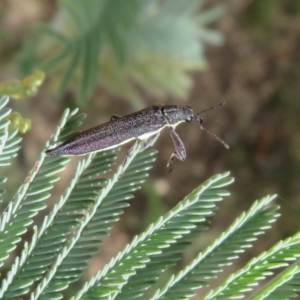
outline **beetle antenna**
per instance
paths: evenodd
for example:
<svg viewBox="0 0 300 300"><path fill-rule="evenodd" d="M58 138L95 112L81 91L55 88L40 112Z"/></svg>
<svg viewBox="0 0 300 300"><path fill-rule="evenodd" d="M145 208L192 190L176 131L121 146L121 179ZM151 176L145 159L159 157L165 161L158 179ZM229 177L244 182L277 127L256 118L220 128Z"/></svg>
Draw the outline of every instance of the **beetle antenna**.
<svg viewBox="0 0 300 300"><path fill-rule="evenodd" d="M229 149L229 145L223 140L220 138L215 134L211 132L204 127L202 126L204 125L200 124L200 128L205 131L212 136L217 140L227 149Z"/></svg>
<svg viewBox="0 0 300 300"><path fill-rule="evenodd" d="M196 114L197 115L199 115L203 113L204 112L210 111L215 109L218 108L219 108L225 105L225 102L221 102L223 103L219 103L219 104L212 107L204 110Z"/></svg>
<svg viewBox="0 0 300 300"><path fill-rule="evenodd" d="M224 105L225 104L224 102L205 110L201 111L201 112L194 115L194 120L199 124L200 128L212 136L217 140L227 149L229 149L229 145L215 134L211 132L202 125L203 123L203 119L199 117L199 113L200 114L204 112L212 110L216 108L218 108Z"/></svg>

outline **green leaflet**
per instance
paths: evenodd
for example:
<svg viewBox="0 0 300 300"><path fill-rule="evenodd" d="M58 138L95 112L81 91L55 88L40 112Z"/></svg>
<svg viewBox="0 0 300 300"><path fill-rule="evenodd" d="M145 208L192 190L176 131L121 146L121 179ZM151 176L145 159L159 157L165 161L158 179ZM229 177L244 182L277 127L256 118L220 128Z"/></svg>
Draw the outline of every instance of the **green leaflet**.
<svg viewBox="0 0 300 300"><path fill-rule="evenodd" d="M256 201L246 213L242 213L228 229L217 239L197 256L192 262L176 275L170 278L169 282L161 289L157 291L151 299L176 299L177 297L181 299L189 299L195 293L192 291L208 285L207 280L213 278L217 277L217 273L221 272L225 266L231 265L231 261L238 258L243 249L250 247L253 241L257 239L257 235L264 233L266 229L271 228L270 224L280 215L276 212L278 208L276 205L270 208L265 208L276 196L268 196L259 201ZM217 299L213 297L212 299Z"/></svg>
<svg viewBox="0 0 300 300"><path fill-rule="evenodd" d="M50 196L50 191L53 187L53 183L59 179L57 173L61 171L68 160L67 158L59 157L60 158L47 157L42 153L32 170L29 173L23 184L9 203L2 215L0 219L1 228L0 233L0 240L2 246L0 250L0 260L2 264L8 253L15 249L16 245L20 240L19 236L27 231L27 227L33 222L33 217L41 210L45 208L43 201ZM72 121L77 111L72 111L66 110L55 133L47 144L47 146L53 145L59 138L59 134L63 126L65 126L66 134L72 134L73 129L75 128L68 125L68 121ZM14 138L14 133L11 135L7 134L7 138L12 137L8 141L7 146L4 146L2 154L8 151L7 157L15 152L10 150L18 144L19 140ZM84 117L81 114L81 119Z"/></svg>
<svg viewBox="0 0 300 300"><path fill-rule="evenodd" d="M120 299L122 299L122 288L127 284L129 279L134 276L138 269L144 268L154 263L160 265L159 272L164 270L174 262L174 258L167 264L166 257L168 250L171 257L175 249L169 249L170 245L176 243L186 245L185 235L192 232L197 223L205 224L206 217L212 216L216 207L215 202L222 200L222 197L229 194L229 192L216 188L226 186L234 180L230 177L228 177L229 173L225 173L212 178L196 189L173 209L155 223L150 225L146 231L137 237L116 257L101 271L92 278L75 297L74 299L92 299L94 294L101 298L109 297L113 299L121 292ZM139 287L134 285L133 289L137 288L136 297L140 293L139 289L145 290L148 286ZM156 280L159 273L151 275L154 276L147 279L151 281ZM105 293L101 290L105 287ZM167 252L163 251L167 248ZM129 297L126 294L125 298Z"/></svg>

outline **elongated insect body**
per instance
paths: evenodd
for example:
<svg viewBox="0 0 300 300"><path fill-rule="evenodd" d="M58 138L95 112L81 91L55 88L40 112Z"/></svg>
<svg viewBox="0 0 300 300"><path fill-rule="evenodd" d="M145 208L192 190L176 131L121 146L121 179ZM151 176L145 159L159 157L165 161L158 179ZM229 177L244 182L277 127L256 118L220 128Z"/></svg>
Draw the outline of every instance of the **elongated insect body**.
<svg viewBox="0 0 300 300"><path fill-rule="evenodd" d="M170 105L161 107L157 106L153 106L134 113L123 117L113 117L112 120L96 127L87 130L82 132L58 147L47 151L47 155L80 155L97 151L110 149L128 142L135 139L143 140L160 131L167 126L171 127L172 126L176 127L178 124L187 120L191 120L193 113L192 109L187 107L179 107Z"/></svg>
<svg viewBox="0 0 300 300"><path fill-rule="evenodd" d="M184 160L186 156L184 146L179 137L174 130L178 124L194 120L199 123L200 127L207 131L202 125L202 120L198 114L194 115L192 108L187 106L171 105L164 106L152 106L147 108L123 117L119 117L113 116L110 121L96 127L87 130L80 133L64 143L55 148L46 151L46 155L60 155L64 156L79 155L106 150L119 146L133 140L137 142L150 138L149 143L152 145L158 137L161 130L166 127L170 127L170 133L175 147L175 151L172 155L168 163L168 167L172 170L172 160L176 157L181 160ZM228 146L222 140L223 145ZM218 139L220 139L214 135Z"/></svg>

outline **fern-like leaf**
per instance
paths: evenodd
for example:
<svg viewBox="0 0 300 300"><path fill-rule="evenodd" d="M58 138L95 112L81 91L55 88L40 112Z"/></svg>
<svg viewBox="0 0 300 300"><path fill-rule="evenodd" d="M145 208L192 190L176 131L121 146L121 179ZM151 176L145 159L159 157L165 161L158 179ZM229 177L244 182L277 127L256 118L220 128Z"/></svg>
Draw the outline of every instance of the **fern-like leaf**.
<svg viewBox="0 0 300 300"><path fill-rule="evenodd" d="M129 0L125 1L111 0L91 0L87 1L73 0L59 0L59 17L53 20L53 29L44 25L39 27L40 41L39 45L34 45L30 39L24 52L26 70L38 66L48 72L55 72L58 76L62 75L58 89L59 93L64 93L70 82L77 83L79 98L81 102L86 101L93 91L98 82L112 93L126 97L136 109L141 108L142 104L140 94L135 87L136 83L153 95L164 97L171 94L177 97L186 97L192 82L187 73L196 70L202 70L205 65L205 56L204 52L206 43L220 44L223 40L222 36L217 31L206 29L205 24L219 18L224 11L223 7L218 7L199 13L199 8L205 1L193 0L186 2L178 0L156 1L147 1ZM43 57L45 61L38 63L38 57ZM59 18L59 26L54 26Z"/></svg>
<svg viewBox="0 0 300 300"><path fill-rule="evenodd" d="M247 292L251 292L255 286L257 286L259 282L273 275L275 269L277 269L288 266L290 262L300 258L299 246L300 246L300 232L291 237L279 242L267 251L249 261L244 267L228 277L228 279L220 285L220 287L215 290L211 291L207 294L206 299L227 299L233 296L242 298Z"/></svg>
<svg viewBox="0 0 300 300"><path fill-rule="evenodd" d="M79 163L77 170L74 177L64 195L60 199L60 200L55 206L50 216L45 217L42 228L38 234L36 228L31 245L25 244L24 250L21 255L21 259L18 257L15 261L11 270L7 275L7 278L2 281L2 287L0 293L1 298L10 299L16 299L16 297L24 294L28 291L29 287L35 280L39 278L44 271L43 269L47 267L47 260L52 260L51 251L53 252L53 247L58 248L57 244L63 242L64 236L58 235L56 240L49 243L45 238L42 245L44 251L43 255L47 254L47 258L41 259L40 253L38 251L39 256L30 261L30 259L34 253L35 248L39 241L39 237L46 233L46 229L53 220L55 214L58 210L65 202L74 186L79 175L85 167L86 163ZM29 272L25 269L29 268ZM45 246L47 250L45 252ZM14 278L15 282L13 283Z"/></svg>
<svg viewBox="0 0 300 300"><path fill-rule="evenodd" d="M124 38L124 31L135 22L139 5L139 1L133 0L122 2L115 0L104 1L92 0L87 2L78 0L59 0L61 7L70 15L77 36L67 36L61 33L57 33L50 29L45 30L45 26L41 28L44 33L48 34L57 41L62 48L61 51L57 53L42 67L48 71L59 64L67 65L59 89L59 93L63 92L78 69L81 70L80 90L78 99L84 99L91 94L97 82L99 70L98 58L101 49L105 45L109 45L113 51L115 56L120 63L124 63L126 54Z"/></svg>
<svg viewBox="0 0 300 300"><path fill-rule="evenodd" d="M170 264L166 260L166 254L171 255L176 245L172 249L168 249L171 244L176 244L195 227L197 223L201 224L203 230L207 227L203 225L207 217L211 216L216 208L215 202L220 200L229 193L219 188L229 184L234 180L230 177L228 172L221 175L215 176L196 189L166 215L162 217L155 223L150 225L145 232L138 236L115 258L101 271L87 283L74 299L94 299L105 298L114 299L132 276L134 276L137 270L144 267L148 264L158 264L162 267L158 271L163 271ZM151 281L155 281L157 274L151 274L155 276L147 278ZM137 286L137 292L139 292L141 287ZM155 260L151 262L152 258L156 258ZM184 241L185 246L187 241Z"/></svg>
<svg viewBox="0 0 300 300"><path fill-rule="evenodd" d="M9 100L9 97L1 97L0 100L0 167L9 166L12 158L16 156L18 151L20 147L21 138L17 136L17 130L13 130L9 131L9 126L10 122L7 120L7 116L9 115L11 111L9 108L5 108ZM5 191L2 187L0 190L0 201L2 201ZM7 178L4 176L0 176L0 184L5 182Z"/></svg>
<svg viewBox="0 0 300 300"><path fill-rule="evenodd" d="M247 213L243 213L226 231L209 246L194 259L191 263L175 276L170 279L166 286L156 292L152 299L188 299L193 296L194 290L207 285L207 279L215 278L217 273L221 272L224 266L231 265L233 259L238 258L239 253L243 252L245 248L251 247L253 241L257 240L257 235L264 233L266 229L270 228L270 223L274 222L279 215L276 211L279 207L275 206L265 209L265 208L276 196L268 197L254 203Z"/></svg>
<svg viewBox="0 0 300 300"><path fill-rule="evenodd" d="M0 153L2 153L4 147L7 139L8 134L8 130L7 130L9 123L9 121L5 118L10 114L11 110L12 109L6 108L4 108L10 99L7 97L2 97L0 100L0 130L1 128L0 135Z"/></svg>
<svg viewBox="0 0 300 300"><path fill-rule="evenodd" d="M113 176L108 182L82 219L72 235L60 252L51 267L35 290L31 295L31 299L47 299L52 298L59 299L62 297L60 291L66 288L73 279L75 266L80 266L82 262L86 262L87 258L85 252L81 249L93 249L92 253L99 244L99 240L95 240L95 237L99 239L106 235L108 230L111 226L111 222L116 221L118 215L122 214L122 208L128 205L123 200L133 197L130 193L140 187L141 183L144 179L150 166L153 161L154 150L147 150L137 154L142 146L140 144L127 160L125 165L118 168L117 172ZM129 181L133 184L128 184Z"/></svg>
<svg viewBox="0 0 300 300"><path fill-rule="evenodd" d="M79 164L75 176L65 192L53 209L49 216L46 217L42 226L37 235L22 256L22 259L17 259L13 267L13 272L8 273L0 292L0 296L8 299L12 299L27 292L31 284L41 278L51 264L54 258L63 246L70 232L71 228L79 223L83 216L83 212L93 203L95 198L101 190L105 180L98 177L108 171L115 160L114 150L113 150L90 155ZM86 260L90 259L91 251L88 251ZM24 287L24 278L26 278L26 286Z"/></svg>
<svg viewBox="0 0 300 300"><path fill-rule="evenodd" d="M273 278L271 281L266 284L255 293L248 299L267 299L282 300L286 300L294 298L299 297L300 293L300 284L299 286L300 278L300 269L299 260L293 264Z"/></svg>
<svg viewBox="0 0 300 300"><path fill-rule="evenodd" d="M149 257L149 261L145 263L145 267L136 269L134 274L133 274L127 278L127 283L119 289L113 299L120 300L142 299L146 298L145 297L144 293L152 286L157 282L163 272L175 265L178 260L180 260L182 252L190 245L192 240L198 236L202 232L208 228L207 226L197 224L196 228L190 228L183 233L176 239L176 243L172 243L160 253L154 254Z"/></svg>
<svg viewBox="0 0 300 300"><path fill-rule="evenodd" d="M269 282L262 287L249 298L249 300L259 299L286 300L298 297L300 294L300 264L299 260L293 264L280 273L274 278Z"/></svg>
<svg viewBox="0 0 300 300"><path fill-rule="evenodd" d="M0 218L0 241L1 245L0 254L0 263L3 264L4 259L8 257L9 253L15 248L17 243L21 240L20 235L27 231L28 225L32 224L33 218L38 212L46 207L45 203L42 202L50 196L49 191L53 188L53 183L59 179L57 173L64 169L64 165L70 160L68 158L60 157L46 157L44 153L42 153L32 170L29 173L24 183L10 202ZM69 110L66 110L55 133L51 139L47 144L48 147L56 142L60 133L62 127L65 126L63 133L62 131L64 137L69 136L77 125L79 126L84 115L75 116L77 109L70 113ZM72 125L70 128L69 123Z"/></svg>
<svg viewBox="0 0 300 300"><path fill-rule="evenodd" d="M0 167L6 166L10 164L10 160L17 155L17 152L20 147L17 145L20 143L21 139L22 138L16 137L17 131L15 130L9 131L8 129L10 121L7 118L11 111L12 110L8 108L4 108L7 104L10 98L6 97L2 97L0 100Z"/></svg>

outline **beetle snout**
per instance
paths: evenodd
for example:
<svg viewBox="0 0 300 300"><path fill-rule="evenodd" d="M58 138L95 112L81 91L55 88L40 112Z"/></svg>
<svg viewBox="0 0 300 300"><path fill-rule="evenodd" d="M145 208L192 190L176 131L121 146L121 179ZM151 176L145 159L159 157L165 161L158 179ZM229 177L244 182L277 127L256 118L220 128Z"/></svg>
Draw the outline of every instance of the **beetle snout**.
<svg viewBox="0 0 300 300"><path fill-rule="evenodd" d="M202 123L203 125L203 120L201 117L200 118L198 114L193 116L193 121L194 119L197 123L201 125Z"/></svg>

